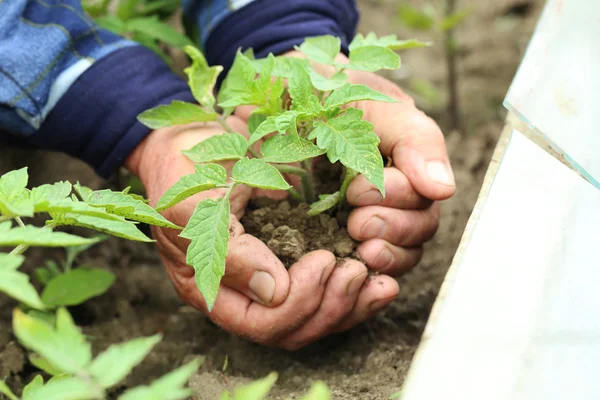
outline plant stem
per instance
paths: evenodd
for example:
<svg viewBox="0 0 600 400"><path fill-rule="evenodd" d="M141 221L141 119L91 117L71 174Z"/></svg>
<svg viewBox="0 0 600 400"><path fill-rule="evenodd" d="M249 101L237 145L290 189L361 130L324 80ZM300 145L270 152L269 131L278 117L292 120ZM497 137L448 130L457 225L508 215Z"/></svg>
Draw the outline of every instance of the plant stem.
<svg viewBox="0 0 600 400"><path fill-rule="evenodd" d="M305 200L309 203L312 203L316 201L316 198L314 190L314 183L312 175L311 159L302 161L303 170L305 170L305 174L301 176L301 180L303 188Z"/></svg>
<svg viewBox="0 0 600 400"><path fill-rule="evenodd" d="M458 76L456 42L454 33L454 29L450 29L445 34L445 45L447 68L448 90L448 112L452 129L458 129L461 127L460 108L459 101ZM446 0L446 15L449 16L455 12L455 0Z"/></svg>
<svg viewBox="0 0 600 400"><path fill-rule="evenodd" d="M238 184L236 183L234 183L229 186L229 190L226 193L223 199L225 200L229 200L233 191Z"/></svg>
<svg viewBox="0 0 600 400"><path fill-rule="evenodd" d="M28 245L20 245L15 248L8 254L13 255L20 255L24 253L30 246ZM55 222L52 222L47 225L42 229L46 229L53 230L57 226ZM17 219L18 217L14 218Z"/></svg>
<svg viewBox="0 0 600 400"><path fill-rule="evenodd" d="M223 116L219 115L217 119L217 121L227 132L231 133L235 132L234 131L229 125L226 120Z"/></svg>
<svg viewBox="0 0 600 400"><path fill-rule="evenodd" d="M253 149L250 147L248 147L248 152L255 158L261 158L259 154Z"/></svg>
<svg viewBox="0 0 600 400"><path fill-rule="evenodd" d="M15 216L14 218L17 223L20 227L24 227L25 225L19 216Z"/></svg>
<svg viewBox="0 0 600 400"><path fill-rule="evenodd" d="M347 190L350 184L358 174L358 172L352 169L345 167L344 168L344 178L341 186L340 193L340 204L339 202L340 207L344 205L346 202L346 196Z"/></svg>
<svg viewBox="0 0 600 400"><path fill-rule="evenodd" d="M291 188L287 190L290 196L299 202L303 202L303 200L302 196L299 191L298 192L295 188Z"/></svg>
<svg viewBox="0 0 600 400"><path fill-rule="evenodd" d="M290 165L274 165L281 173L297 175L301 177L307 174L307 171L304 169L299 167L295 167Z"/></svg>

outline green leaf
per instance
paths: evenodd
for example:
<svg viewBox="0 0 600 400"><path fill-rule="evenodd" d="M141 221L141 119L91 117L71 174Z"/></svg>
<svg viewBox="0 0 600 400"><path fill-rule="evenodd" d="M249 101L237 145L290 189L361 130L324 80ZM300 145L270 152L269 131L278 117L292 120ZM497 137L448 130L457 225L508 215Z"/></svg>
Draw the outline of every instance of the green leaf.
<svg viewBox="0 0 600 400"><path fill-rule="evenodd" d="M84 11L93 18L96 18L106 13L109 5L109 0L82 0L81 4Z"/></svg>
<svg viewBox="0 0 600 400"><path fill-rule="evenodd" d="M248 141L248 145L250 146L264 137L278 130L275 122L277 117L273 116L270 116L263 121L252 133Z"/></svg>
<svg viewBox="0 0 600 400"><path fill-rule="evenodd" d="M294 110L288 110L280 114L275 117L275 125L277 130L282 134L287 134L289 129L293 134L297 135L297 118L305 114Z"/></svg>
<svg viewBox="0 0 600 400"><path fill-rule="evenodd" d="M1 229L6 226L6 222L0 225L0 246L13 246L24 245L31 246L54 247L76 246L91 243L96 239L89 239L61 232L55 232L46 228L40 228L32 226L16 227L11 229ZM7 226L10 228L10 222Z"/></svg>
<svg viewBox="0 0 600 400"><path fill-rule="evenodd" d="M116 16L112 15L108 15L100 17L94 19L94 22L102 28L106 29L116 34L123 35L126 31L126 27L125 22Z"/></svg>
<svg viewBox="0 0 600 400"><path fill-rule="evenodd" d="M432 7L423 9L422 11L408 4L399 5L399 18L403 24L412 29L425 31L429 31L434 27L435 21L435 11Z"/></svg>
<svg viewBox="0 0 600 400"><path fill-rule="evenodd" d="M373 131L373 125L362 119L363 111L350 108L342 115L325 122L319 121L315 122L315 128L310 134L308 139L317 139L317 145L321 148L327 150L327 155L331 163L339 161L344 165L361 173L385 195L385 191L383 179L383 160L378 148L380 140Z"/></svg>
<svg viewBox="0 0 600 400"><path fill-rule="evenodd" d="M92 216L71 214L69 213L63 214L58 213L52 214L53 222L60 226L77 226L87 228L118 237L130 240L145 242L154 242L149 238L137 228L136 224L132 222L123 219L119 220L109 220ZM84 244L89 242L77 243L76 245Z"/></svg>
<svg viewBox="0 0 600 400"><path fill-rule="evenodd" d="M274 166L270 165L261 159L250 159L246 157L237 162L234 166L232 172L232 180L237 183L260 188L274 190L286 190L292 187L285 181L285 180L279 171Z"/></svg>
<svg viewBox="0 0 600 400"><path fill-rule="evenodd" d="M343 68L362 71L373 72L379 71L381 69L388 69L392 70L400 68L401 63L400 56L388 48L370 45L357 48L350 53L348 64L339 63L338 66Z"/></svg>
<svg viewBox="0 0 600 400"><path fill-rule="evenodd" d="M35 394L38 390L44 386L44 380L42 376L40 375L36 375L32 381L24 387L22 395L23 400L35 399L34 398Z"/></svg>
<svg viewBox="0 0 600 400"><path fill-rule="evenodd" d="M156 54L166 63L172 67L173 62L171 58L165 53L159 44L157 40L150 36L140 32L134 32L132 35L132 39L142 45L150 49Z"/></svg>
<svg viewBox="0 0 600 400"><path fill-rule="evenodd" d="M24 396L23 400L97 400L104 399L104 393L93 385L83 379L75 377L66 377L62 379L52 379L45 385L34 392L31 396L26 398Z"/></svg>
<svg viewBox="0 0 600 400"><path fill-rule="evenodd" d="M17 396L15 395L14 394L6 384L5 382L0 380L0 394L4 394L5 395L11 400L19 400Z"/></svg>
<svg viewBox="0 0 600 400"><path fill-rule="evenodd" d="M40 298L37 291L31 283L27 274L12 269L8 268L0 268L0 291L6 294L16 300L36 309L44 309L45 305Z"/></svg>
<svg viewBox="0 0 600 400"><path fill-rule="evenodd" d="M309 215L314 216L322 213L334 207L341 202L341 195L339 191L335 193L330 195L320 196L320 200L310 205L310 209L308 212Z"/></svg>
<svg viewBox="0 0 600 400"><path fill-rule="evenodd" d="M15 271L22 265L25 259L23 255L16 255L4 253L0 253L0 271L5 270Z"/></svg>
<svg viewBox="0 0 600 400"><path fill-rule="evenodd" d="M324 77L316 72L312 68L308 68L307 70L310 76L311 81L313 86L317 89L321 91L330 91L338 88L342 86L347 83L348 76L344 72L339 72L335 74L329 78Z"/></svg>
<svg viewBox="0 0 600 400"><path fill-rule="evenodd" d="M233 397L233 400L264 400L271 390L275 383L278 377L277 373L273 372L266 377L255 381L249 384L235 389Z"/></svg>
<svg viewBox="0 0 600 400"><path fill-rule="evenodd" d="M89 196L93 191L91 188L82 185L78 182L72 187L82 200L83 200Z"/></svg>
<svg viewBox="0 0 600 400"><path fill-rule="evenodd" d="M99 235L93 238L97 240L93 243L80 246L74 246L65 248L66 257L64 264L66 269L70 269L72 267L75 260L81 253L86 251L93 246L108 239L110 237L107 235Z"/></svg>
<svg viewBox="0 0 600 400"><path fill-rule="evenodd" d="M461 10L451 14L447 16L443 19L441 23L440 28L443 32L446 32L453 29L460 24L472 13L473 9L467 9L465 10Z"/></svg>
<svg viewBox="0 0 600 400"><path fill-rule="evenodd" d="M139 32L165 43L181 48L189 45L193 45L193 42L186 36L178 31L170 25L161 21L157 16L151 16L149 17L140 17L128 20L126 23L126 27L127 31Z"/></svg>
<svg viewBox="0 0 600 400"><path fill-rule="evenodd" d="M93 376L96 382L104 388L109 388L114 386L127 376L149 353L156 344L161 341L162 335L155 335L149 337L134 339L124 343L110 346L107 350L98 355L91 364L88 369L89 373Z"/></svg>
<svg viewBox="0 0 600 400"><path fill-rule="evenodd" d="M46 304L52 306L72 306L81 304L87 300L105 293L113 284L115 280L115 276L110 271L82 267L62 274L49 281L42 294L42 301Z"/></svg>
<svg viewBox="0 0 600 400"><path fill-rule="evenodd" d="M0 214L10 217L21 216L32 217L34 211L33 202L30 198L30 194L26 187L28 179L27 167L21 169L8 172L0 177Z"/></svg>
<svg viewBox="0 0 600 400"><path fill-rule="evenodd" d="M141 386L129 390L119 397L119 400L183 400L192 395L192 391L183 387L189 380L192 374L196 372L201 365L202 359L198 358L158 379L148 386Z"/></svg>
<svg viewBox="0 0 600 400"><path fill-rule="evenodd" d="M341 52L341 40L337 37L329 35L323 35L325 36L320 36L308 38L301 44L298 50L305 54L309 59L322 64L334 65L336 56Z"/></svg>
<svg viewBox="0 0 600 400"><path fill-rule="evenodd" d="M138 4L140 0L119 0L118 7L116 11L116 15L123 20L127 20L132 17L135 13Z"/></svg>
<svg viewBox="0 0 600 400"><path fill-rule="evenodd" d="M388 102L393 103L397 103L398 101L390 97L372 89L364 85L347 84L342 87L333 91L329 97L325 100L325 106L329 108L335 108L352 102L368 100Z"/></svg>
<svg viewBox="0 0 600 400"><path fill-rule="evenodd" d="M106 189L107 190L96 191L89 195L85 200L90 205L96 207L103 207L109 213L123 217L127 219L152 225L174 229L183 229L168 220L143 201L135 199L131 196L121 192L117 192Z"/></svg>
<svg viewBox="0 0 600 400"><path fill-rule="evenodd" d="M217 66L209 67L204 55L196 48L192 46L186 46L184 50L192 60L192 65L184 70L188 77L188 83L196 100L202 105L209 108L213 107L215 103L215 99L213 91L218 77L223 70L223 66Z"/></svg>
<svg viewBox="0 0 600 400"><path fill-rule="evenodd" d="M254 81L257 71L252 61L242 53L238 51L231 68L227 74L218 95L219 106L225 108L233 108L242 104L251 104L253 100Z"/></svg>
<svg viewBox="0 0 600 400"><path fill-rule="evenodd" d="M167 190L158 202L156 206L156 210L161 211L170 208L191 196L203 191L215 188L218 186L226 184L227 176L225 168L218 164L195 165L195 174L183 176L180 180Z"/></svg>
<svg viewBox="0 0 600 400"><path fill-rule="evenodd" d="M254 133L259 126L267 119L267 116L260 114L251 114L249 118L248 119L248 130L250 134Z"/></svg>
<svg viewBox="0 0 600 400"><path fill-rule="evenodd" d="M54 326L56 323L56 318L55 311L53 310L43 310L31 309L27 311L28 315L34 318L42 321L47 323L49 325Z"/></svg>
<svg viewBox="0 0 600 400"><path fill-rule="evenodd" d="M178 125L183 125L198 122L202 122L213 121L217 119L218 115L213 112L207 112L197 105L176 100L167 105L161 105L155 108L145 111L138 116L138 121L152 129L156 129Z"/></svg>
<svg viewBox="0 0 600 400"><path fill-rule="evenodd" d="M299 400L330 400L331 396L331 392L325 383L321 381L316 381L311 387L310 391L304 396Z"/></svg>
<svg viewBox="0 0 600 400"><path fill-rule="evenodd" d="M245 156L248 148L248 144L244 136L238 133L226 133L209 137L188 150L182 151L191 161L199 163L239 159Z"/></svg>
<svg viewBox="0 0 600 400"><path fill-rule="evenodd" d="M13 312L13 330L20 342L26 347L37 353L62 372L72 374L82 371L91 359L91 345L85 341L85 338L74 324L71 317L65 309L59 309L57 313L57 325L55 329L46 323L25 314L18 309Z"/></svg>
<svg viewBox="0 0 600 400"><path fill-rule="evenodd" d="M389 399L391 400L395 400L400 398L402 394L402 391L399 391L391 395Z"/></svg>
<svg viewBox="0 0 600 400"><path fill-rule="evenodd" d="M315 145L311 142L296 135L277 135L266 140L261 147L262 160L269 163L287 163L296 162L322 155L326 152Z"/></svg>
<svg viewBox="0 0 600 400"><path fill-rule="evenodd" d="M288 81L288 91L292 100L292 109L304 112L308 114L316 114L321 111L322 107L317 97L313 92L312 82L308 72L303 66L295 64L291 78Z"/></svg>
<svg viewBox="0 0 600 400"><path fill-rule="evenodd" d="M48 198L46 199L38 200L35 204L35 212L41 213L42 212L46 212L51 214L56 213L70 213L80 215L84 215L96 217L102 219L119 221L122 219L118 216L108 212L103 208L95 207L85 203L86 202L74 201L69 198L63 199L61 200Z"/></svg>
<svg viewBox="0 0 600 400"><path fill-rule="evenodd" d="M54 366L44 358L36 354L33 353L29 355L29 360L32 365L41 370L53 376L58 376L64 374L61 370ZM37 316L36 319L40 319Z"/></svg>
<svg viewBox="0 0 600 400"><path fill-rule="evenodd" d="M210 311L211 311L217 296L221 279L225 271L225 262L228 250L230 207L229 198L216 200L208 199L204 200L197 205L186 227L180 235L182 238L191 239L187 252L187 263L194 268L196 283L204 298Z"/></svg>
<svg viewBox="0 0 600 400"><path fill-rule="evenodd" d="M402 40L398 40L396 35L391 35L383 36L378 38L373 32L371 32L365 36L359 33L355 37L348 47L351 52L361 47L370 46L384 47L393 50L401 50L431 46L432 42L424 42L414 39Z"/></svg>
<svg viewBox="0 0 600 400"><path fill-rule="evenodd" d="M65 199L70 195L72 190L72 186L69 182L65 181L61 181L54 184L46 184L36 187L31 190L31 198L35 205L42 203L49 200L57 201Z"/></svg>

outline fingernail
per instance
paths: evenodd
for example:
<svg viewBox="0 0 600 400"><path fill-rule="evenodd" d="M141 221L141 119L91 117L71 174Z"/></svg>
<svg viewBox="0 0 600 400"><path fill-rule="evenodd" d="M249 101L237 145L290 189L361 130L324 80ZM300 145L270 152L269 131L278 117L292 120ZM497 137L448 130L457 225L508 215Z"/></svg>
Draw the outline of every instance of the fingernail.
<svg viewBox="0 0 600 400"><path fill-rule="evenodd" d="M272 275L263 271L259 271L254 274L249 283L249 288L254 295L262 302L265 304L269 304L272 300L274 296L275 288L275 280Z"/></svg>
<svg viewBox="0 0 600 400"><path fill-rule="evenodd" d="M393 259L393 255L391 251L386 247L384 247L375 259L373 263L376 268L381 269L388 267L391 263Z"/></svg>
<svg viewBox="0 0 600 400"><path fill-rule="evenodd" d="M333 269L337 264L337 260L335 258L333 261L324 268L323 267L322 274L320 280L320 285L324 285L327 281Z"/></svg>
<svg viewBox="0 0 600 400"><path fill-rule="evenodd" d="M378 190L371 190L367 192L360 195L356 200L356 202L357 206L361 206L374 205L379 204L383 199L382 195L381 194Z"/></svg>
<svg viewBox="0 0 600 400"><path fill-rule="evenodd" d="M352 296L350 295L355 295L360 289L363 285L365 279L368 274L369 273L365 272L361 274L352 279L347 286L346 291L347 295Z"/></svg>
<svg viewBox="0 0 600 400"><path fill-rule="evenodd" d="M394 299L385 299L381 300L375 301L374 302L370 304L369 309L371 312L375 312L380 310L389 304Z"/></svg>
<svg viewBox="0 0 600 400"><path fill-rule="evenodd" d="M385 233L387 229L387 226L384 220L377 216L374 216L366 222L360 233L361 238L381 238Z"/></svg>
<svg viewBox="0 0 600 400"><path fill-rule="evenodd" d="M427 163L426 168L427 173L430 179L438 183L449 186L455 186L455 181L453 173L449 165L443 162L439 161L431 161Z"/></svg>

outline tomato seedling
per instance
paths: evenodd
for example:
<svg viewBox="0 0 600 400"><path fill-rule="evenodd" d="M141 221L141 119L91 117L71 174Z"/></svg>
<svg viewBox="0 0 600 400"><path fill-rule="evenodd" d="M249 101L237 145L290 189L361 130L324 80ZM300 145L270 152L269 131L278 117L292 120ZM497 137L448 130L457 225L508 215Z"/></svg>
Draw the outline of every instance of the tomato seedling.
<svg viewBox="0 0 600 400"><path fill-rule="evenodd" d="M198 122L218 121L228 132L206 139L183 153L196 164L194 174L184 176L157 202L156 209L162 211L197 193L214 188L227 188L225 196L218 200L208 199L200 202L180 236L191 241L187 253L187 263L195 269L196 282L206 301L209 311L213 307L224 272L229 239L230 197L233 190L240 185L272 190L287 190L295 199L311 203L310 214L315 215L344 203L348 184L361 173L384 195L384 163L378 147L380 141L371 123L363 120L363 111L347 104L359 101L398 101L364 85L350 83L345 70L374 71L400 68L400 57L393 51L430 45L416 40L398 40L395 35L377 37L372 33L356 36L349 46L349 61L343 64L337 57L341 49L340 39L332 36L309 37L297 49L307 58L296 58L270 55L263 59L255 59L252 51L238 52L217 96L214 95L214 88L223 67L209 66L201 52L189 45L185 49L193 64L185 70L192 93L199 105L177 101L145 111L137 118L144 124L153 129ZM344 177L339 191L315 197L311 159L325 155L332 164L339 162L344 166ZM255 106L248 123L250 134L249 138L231 130L225 120L239 106ZM300 176L302 184L301 190L292 187L282 174L294 174ZM235 160L230 177L224 167L216 163L224 160ZM315 68L315 64L330 72L328 76L320 75Z"/></svg>

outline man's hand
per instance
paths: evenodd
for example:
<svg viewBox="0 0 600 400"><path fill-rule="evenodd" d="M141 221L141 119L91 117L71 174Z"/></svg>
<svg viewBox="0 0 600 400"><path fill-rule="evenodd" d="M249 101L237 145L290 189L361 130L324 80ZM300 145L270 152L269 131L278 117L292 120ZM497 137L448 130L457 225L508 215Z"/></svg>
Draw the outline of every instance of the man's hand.
<svg viewBox="0 0 600 400"><path fill-rule="evenodd" d="M205 302L195 283L193 269L186 265L186 251L189 241L178 237L179 231L157 228L152 229L163 261L178 293L185 302L206 313L216 323L230 332L247 337L259 343L290 349L296 349L331 333L346 330L368 318L395 299L399 291L397 282L389 276L381 275L369 279L366 265L352 259L337 267L335 255L327 251L315 251L306 255L288 270L260 240L245 233L240 221L248 201L255 194L249 187L239 187L231 196L232 221L230 227L231 232L225 274L212 312L208 313ZM184 175L194 173L193 164L180 152L209 137L224 132L216 124L196 124L183 127L166 128L154 131L139 145L126 162L126 167L139 176L146 188L151 205L155 205L164 192ZM224 196L224 190L216 189L199 194L166 211L164 216L180 226L186 225L197 203L204 198L215 198ZM236 131L247 134L245 124L238 118L230 116L228 123ZM369 188L358 180L351 191L356 198ZM224 163L225 168L231 169L231 163ZM354 214L353 222L362 216ZM397 190L389 185L391 193Z"/></svg>

